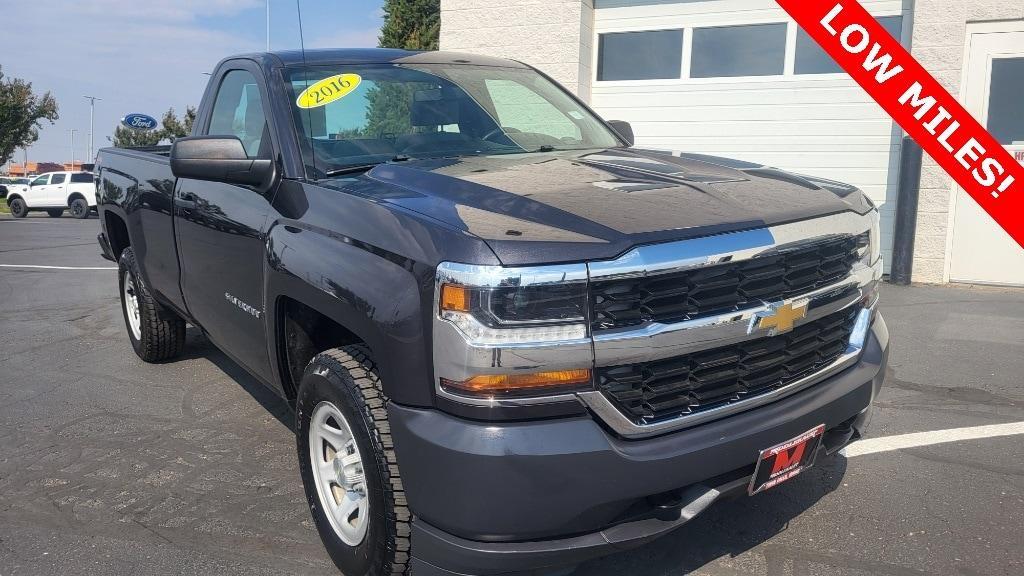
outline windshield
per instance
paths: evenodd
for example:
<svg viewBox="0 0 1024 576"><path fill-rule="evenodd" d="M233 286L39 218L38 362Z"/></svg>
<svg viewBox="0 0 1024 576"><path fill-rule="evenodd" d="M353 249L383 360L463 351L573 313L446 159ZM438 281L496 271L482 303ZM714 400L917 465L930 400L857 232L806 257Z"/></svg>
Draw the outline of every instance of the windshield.
<svg viewBox="0 0 1024 576"><path fill-rule="evenodd" d="M309 175L316 178L337 169L389 161L393 159L522 153L540 151L609 148L621 145L605 125L556 85L531 69L445 64L390 64L286 69L286 82L291 90L291 101Z"/></svg>

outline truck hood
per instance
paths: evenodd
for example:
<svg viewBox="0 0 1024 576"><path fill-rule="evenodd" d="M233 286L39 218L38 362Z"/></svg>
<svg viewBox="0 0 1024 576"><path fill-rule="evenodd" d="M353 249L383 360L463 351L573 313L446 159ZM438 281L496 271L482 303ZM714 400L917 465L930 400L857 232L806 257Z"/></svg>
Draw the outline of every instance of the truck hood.
<svg viewBox="0 0 1024 576"><path fill-rule="evenodd" d="M366 173L355 187L378 199L434 218L484 239L505 265L612 258L639 244L669 241L773 225L846 211L867 212L872 206L858 189L844 184L794 174L759 165L713 157L631 149L600 150L412 160L381 165Z"/></svg>

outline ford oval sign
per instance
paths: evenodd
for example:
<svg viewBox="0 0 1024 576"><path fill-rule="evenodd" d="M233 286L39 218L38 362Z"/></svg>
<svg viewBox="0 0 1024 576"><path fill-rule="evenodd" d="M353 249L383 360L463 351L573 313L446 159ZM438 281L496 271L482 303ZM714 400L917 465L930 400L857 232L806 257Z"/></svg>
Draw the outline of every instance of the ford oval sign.
<svg viewBox="0 0 1024 576"><path fill-rule="evenodd" d="M121 119L121 123L128 128L139 130L149 130L154 129L157 125L157 120L150 116L138 113L134 113L126 115Z"/></svg>

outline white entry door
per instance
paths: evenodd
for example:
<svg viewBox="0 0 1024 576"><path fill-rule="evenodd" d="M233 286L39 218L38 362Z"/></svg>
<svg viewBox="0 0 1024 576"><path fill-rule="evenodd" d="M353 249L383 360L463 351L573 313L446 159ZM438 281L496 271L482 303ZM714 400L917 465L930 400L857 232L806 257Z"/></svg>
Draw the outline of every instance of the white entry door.
<svg viewBox="0 0 1024 576"><path fill-rule="evenodd" d="M1012 155L1024 148L1024 21L968 25L968 55L964 105ZM961 189L957 189L955 201L950 276L950 281L961 282L1024 285L1024 250Z"/></svg>

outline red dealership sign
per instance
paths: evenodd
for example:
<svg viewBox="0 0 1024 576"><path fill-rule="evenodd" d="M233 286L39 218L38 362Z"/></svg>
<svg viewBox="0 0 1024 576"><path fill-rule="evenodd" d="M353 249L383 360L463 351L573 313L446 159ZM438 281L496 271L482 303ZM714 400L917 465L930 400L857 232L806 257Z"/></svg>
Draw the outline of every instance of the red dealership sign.
<svg viewBox="0 0 1024 576"><path fill-rule="evenodd" d="M777 0L778 4L789 13L804 30L891 115L896 122L1000 225L1024 248L1024 167L1005 149L855 0Z"/></svg>

